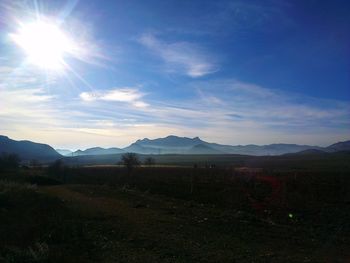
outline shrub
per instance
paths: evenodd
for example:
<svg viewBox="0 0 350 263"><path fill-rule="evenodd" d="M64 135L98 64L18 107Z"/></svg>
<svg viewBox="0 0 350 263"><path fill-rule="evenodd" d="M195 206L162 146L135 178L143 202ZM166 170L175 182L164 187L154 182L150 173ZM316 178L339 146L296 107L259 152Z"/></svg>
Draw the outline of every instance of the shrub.
<svg viewBox="0 0 350 263"><path fill-rule="evenodd" d="M133 153L125 153L127 154L123 154L121 158L122 164L127 168L128 174L129 175L131 175L132 171L135 167L140 165L140 163L141 163L137 154Z"/></svg>

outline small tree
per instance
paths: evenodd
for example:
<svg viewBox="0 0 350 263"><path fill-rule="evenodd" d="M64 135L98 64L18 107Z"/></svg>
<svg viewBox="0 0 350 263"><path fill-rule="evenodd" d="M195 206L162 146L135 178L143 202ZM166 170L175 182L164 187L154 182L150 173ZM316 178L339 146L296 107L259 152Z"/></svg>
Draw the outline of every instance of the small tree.
<svg viewBox="0 0 350 263"><path fill-rule="evenodd" d="M144 165L151 166L155 165L155 159L151 157L147 157L144 161Z"/></svg>
<svg viewBox="0 0 350 263"><path fill-rule="evenodd" d="M134 167L139 166L141 163L137 154L133 153L126 153L122 155L121 160L122 164L127 168L128 174L129 175L131 175L132 171L133 171Z"/></svg>

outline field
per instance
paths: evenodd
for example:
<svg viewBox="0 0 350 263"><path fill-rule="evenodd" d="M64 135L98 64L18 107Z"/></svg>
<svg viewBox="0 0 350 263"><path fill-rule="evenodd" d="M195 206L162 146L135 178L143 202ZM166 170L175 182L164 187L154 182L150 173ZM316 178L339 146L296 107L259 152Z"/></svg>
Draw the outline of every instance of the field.
<svg viewBox="0 0 350 263"><path fill-rule="evenodd" d="M204 162L188 157L186 164L176 161L159 162L170 166L162 165L136 168L129 174L123 166L63 166L53 171L44 167L24 167L19 169L3 171L0 176L0 262L350 262L350 154L334 155L259 157L229 156L220 160L234 160L219 163L213 161L218 156L206 156Z"/></svg>

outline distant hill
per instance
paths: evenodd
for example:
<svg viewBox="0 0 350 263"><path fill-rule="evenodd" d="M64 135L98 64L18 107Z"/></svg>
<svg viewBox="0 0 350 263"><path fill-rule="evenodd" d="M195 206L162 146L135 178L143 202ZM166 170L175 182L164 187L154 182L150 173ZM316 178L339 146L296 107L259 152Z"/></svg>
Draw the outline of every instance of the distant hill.
<svg viewBox="0 0 350 263"><path fill-rule="evenodd" d="M235 146L229 145L225 145L214 143L210 143L202 140L198 137L191 138L185 137L180 137L171 135L164 138L160 138L152 140L146 138L138 141L123 149L127 152L133 152L141 154L214 154L233 154L254 155L258 156L267 155L279 155L287 153L292 153L312 149L322 149L322 147L305 145L287 144L273 144L260 146L258 145L239 145Z"/></svg>
<svg viewBox="0 0 350 263"><path fill-rule="evenodd" d="M15 153L19 155L22 160L27 160L36 159L42 161L51 161L62 157L63 155L71 157L88 156L92 158L98 158L95 156L103 156L98 160L103 160L104 156L119 155L128 152L132 152L147 155L160 155L164 154L181 155L223 155L228 154L233 155L270 156L298 153L298 155L310 155L327 153L346 152L350 152L350 141L339 142L326 147L312 146L308 145L286 144L281 143L277 144L261 145L237 145L233 146L207 142L202 140L198 137L191 138L185 137L180 137L171 135L163 138L151 139L146 138L137 141L122 149L114 147L108 148L95 147L84 150L78 150L72 153L71 151L62 149L55 151L53 148L45 144L36 143L29 141L18 141L12 140L5 136L0 136L0 153ZM62 155L56 152L59 151Z"/></svg>
<svg viewBox="0 0 350 263"><path fill-rule="evenodd" d="M161 149L160 148L150 147L145 147L138 142L135 142L129 146L122 149L126 152L131 152L143 154L156 154L161 153Z"/></svg>
<svg viewBox="0 0 350 263"><path fill-rule="evenodd" d="M93 147L94 148L89 148L85 150L78 150L72 153L72 156L92 155L100 155L113 154L117 154L124 153L125 151L119 148L113 147L114 148L109 148Z"/></svg>
<svg viewBox="0 0 350 263"><path fill-rule="evenodd" d="M0 136L0 154L5 153L13 153L19 155L22 161L28 161L34 159L40 161L50 161L58 159L62 157L59 153L55 151L52 147L46 144L37 143L29 141L24 140L20 141L13 140L5 136Z"/></svg>
<svg viewBox="0 0 350 263"><path fill-rule="evenodd" d="M171 135L164 138L160 138L152 140L146 138L142 140L137 140L136 143L147 147L154 147L159 148L164 147L170 147L177 148L194 146L200 144L204 142L198 137L192 138L184 137L180 137L172 135Z"/></svg>
<svg viewBox="0 0 350 263"><path fill-rule="evenodd" d="M73 152L71 150L65 149L55 149L58 153L64 156L71 156Z"/></svg>
<svg viewBox="0 0 350 263"><path fill-rule="evenodd" d="M339 142L331 145L327 147L326 146L326 150L331 152L344 151L350 151L350 139L349 141Z"/></svg>
<svg viewBox="0 0 350 263"><path fill-rule="evenodd" d="M174 154L172 153L181 154L185 154L194 146L205 142L196 137L195 138L179 137L171 135L164 138L160 138L152 140L147 138L140 140L138 140L134 143L124 149L124 151L129 152L134 152L142 154Z"/></svg>
<svg viewBox="0 0 350 263"><path fill-rule="evenodd" d="M315 150L328 152L332 152L340 150L345 151L349 146L349 141L335 144L325 148L317 146L290 144L284 144L284 143L264 145L237 145L233 146L207 142L202 140L198 137L191 138L185 137L181 137L173 135L168 136L163 138L151 139L146 138L138 140L123 149L117 148L109 148L107 149L99 147L90 148L85 150L79 150L73 153L72 156L97 155L118 154L128 152L132 152L140 154L234 154L260 156L271 155L281 155L289 153L296 153L311 150Z"/></svg>

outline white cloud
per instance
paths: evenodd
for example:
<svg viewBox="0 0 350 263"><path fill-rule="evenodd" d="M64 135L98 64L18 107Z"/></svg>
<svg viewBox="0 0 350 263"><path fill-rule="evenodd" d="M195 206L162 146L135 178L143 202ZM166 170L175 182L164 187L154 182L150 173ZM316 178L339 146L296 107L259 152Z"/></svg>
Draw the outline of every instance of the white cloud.
<svg viewBox="0 0 350 263"><path fill-rule="evenodd" d="M93 101L97 99L95 93L91 92L83 92L80 94L80 98L84 101Z"/></svg>
<svg viewBox="0 0 350 263"><path fill-rule="evenodd" d="M149 106L150 105L142 101L136 101L132 103L134 104L133 105L138 108L144 108Z"/></svg>
<svg viewBox="0 0 350 263"><path fill-rule="evenodd" d="M151 50L157 55L161 57L168 65L168 70L172 72L179 72L187 75L194 78L200 77L216 72L218 69L217 63L216 63L214 58L205 52L200 46L187 42L178 42L168 43L160 40L151 34L144 34L140 37L139 42Z"/></svg>
<svg viewBox="0 0 350 263"><path fill-rule="evenodd" d="M143 108L148 106L148 104L142 100L145 94L134 88L115 88L115 89L103 91L87 92L83 92L80 94L80 98L84 101L88 102L101 100L102 101L110 101L130 103L132 105L139 108Z"/></svg>
<svg viewBox="0 0 350 263"><path fill-rule="evenodd" d="M33 89L15 90L5 90L0 92L3 100L3 103L13 103L17 102L17 104L37 103L49 101L53 98L53 96L47 95L44 91L43 89L39 88L34 89L32 88Z"/></svg>
<svg viewBox="0 0 350 263"><path fill-rule="evenodd" d="M210 99L211 106L217 108L234 113L249 119L264 123L264 120L271 120L280 121L284 125L297 123L306 125L311 123L328 122L331 120L342 122L350 116L350 106L344 102L332 100L313 98L298 94L282 92L281 90L275 90L266 88L256 85L242 82L235 80L223 80L219 81L195 82L191 85L198 89L199 97L204 101ZM217 101L222 102L220 106L215 106L213 103Z"/></svg>
<svg viewBox="0 0 350 263"><path fill-rule="evenodd" d="M339 101L324 100L315 98L311 98L296 94L287 94L277 90L268 89L257 85L240 82L236 80L221 80L219 81L196 81L183 88L197 90L197 96L184 100L171 99L159 101L152 101L151 107L141 108L126 108L122 105L113 104L113 109L109 109L107 104L98 105L92 113L96 119L109 117L115 121L115 128L122 127L129 129L141 124L139 128L143 130L146 124L151 124L155 127L167 127L172 133L187 136L200 136L212 141L216 141L224 143L259 143L282 142L316 144L325 144L348 138L350 121L350 107L346 104ZM152 133L143 136L152 137Z"/></svg>
<svg viewBox="0 0 350 263"><path fill-rule="evenodd" d="M110 91L102 95L101 99L103 100L110 101L114 101L131 102L139 100L143 95L142 93L135 89L131 89L125 88L127 89L118 89Z"/></svg>
<svg viewBox="0 0 350 263"><path fill-rule="evenodd" d="M326 145L336 141L349 139L350 115L350 106L344 102L307 97L296 94L288 94L256 85L235 80L197 81L184 85L182 89L198 91L193 97L185 99L177 97L159 100L152 99L152 93L147 96L139 88L131 87L115 88L108 90L98 90L94 92L80 92L80 101L69 98L62 103L63 96L51 95L45 84L38 76L9 69L4 69L0 75L3 81L0 85L0 133L18 139L26 139L45 142L57 147L125 146L135 140L144 137L154 138L173 134L192 137L199 136L208 141L231 144L246 144L250 143L263 144L279 142L301 143Z"/></svg>
<svg viewBox="0 0 350 263"><path fill-rule="evenodd" d="M0 66L0 75L6 74L10 74L14 69L12 67L4 66Z"/></svg>

